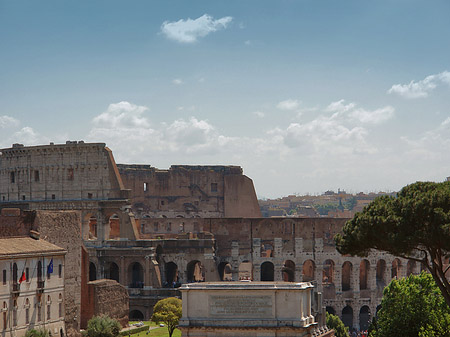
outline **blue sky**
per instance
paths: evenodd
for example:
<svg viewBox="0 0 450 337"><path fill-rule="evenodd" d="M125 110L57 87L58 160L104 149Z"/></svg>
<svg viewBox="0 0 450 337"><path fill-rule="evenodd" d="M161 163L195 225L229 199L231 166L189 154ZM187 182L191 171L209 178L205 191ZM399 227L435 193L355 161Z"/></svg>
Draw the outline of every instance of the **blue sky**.
<svg viewBox="0 0 450 337"><path fill-rule="evenodd" d="M349 191L396 190L416 180L440 181L450 174L450 19L450 1L319 1L53 1L0 1L0 146L7 147L16 142L32 145L78 140L107 142L119 163L145 163L164 169L173 164L239 164L254 181L259 196L274 197L295 193L316 193L339 188Z"/></svg>

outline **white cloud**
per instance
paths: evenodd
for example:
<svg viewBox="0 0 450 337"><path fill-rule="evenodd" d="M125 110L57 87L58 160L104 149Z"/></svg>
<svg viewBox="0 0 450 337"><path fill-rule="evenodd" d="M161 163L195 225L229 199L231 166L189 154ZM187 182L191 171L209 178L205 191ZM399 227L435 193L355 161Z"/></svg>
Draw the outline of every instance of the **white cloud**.
<svg viewBox="0 0 450 337"><path fill-rule="evenodd" d="M175 79L171 82L176 85L180 85L184 83L181 79L177 78L178 79Z"/></svg>
<svg viewBox="0 0 450 337"><path fill-rule="evenodd" d="M107 110L94 118L93 121L94 125L101 128L122 128L145 127L149 126L148 119L142 114L149 109L144 106L140 106L124 101L113 104L110 104Z"/></svg>
<svg viewBox="0 0 450 337"><path fill-rule="evenodd" d="M263 112L259 111L254 111L253 114L258 117L260 118L264 118L265 114Z"/></svg>
<svg viewBox="0 0 450 337"><path fill-rule="evenodd" d="M408 84L396 84L391 87L388 91L389 94L397 94L405 98L411 99L427 97L431 91L435 89L438 85L442 83L450 85L450 72L446 71L437 74L431 75L422 80L416 82L412 81Z"/></svg>
<svg viewBox="0 0 450 337"><path fill-rule="evenodd" d="M168 38L183 43L195 43L198 39L218 30L227 28L233 18L229 16L214 20L212 16L205 14L204 15L194 20L189 18L185 20L182 19L174 22L165 21L161 26L161 32Z"/></svg>
<svg viewBox="0 0 450 337"><path fill-rule="evenodd" d="M300 103L298 100L291 99L287 99L278 103L276 107L281 110L286 110L290 111L295 110L299 107Z"/></svg>
<svg viewBox="0 0 450 337"><path fill-rule="evenodd" d="M325 110L326 111L343 113L348 111L354 108L357 105L354 103L350 103L346 105L344 99L341 99L341 100L334 102L330 103Z"/></svg>
<svg viewBox="0 0 450 337"><path fill-rule="evenodd" d="M14 132L12 136L10 138L10 143L21 143L27 145L32 145L49 143L49 139L48 138L41 135L37 132L33 130L34 129L28 126L27 126L25 127L24 127L18 131Z"/></svg>
<svg viewBox="0 0 450 337"><path fill-rule="evenodd" d="M20 124L19 120L16 119L12 117L5 115L4 116L0 116L0 128L5 128L16 127Z"/></svg>
<svg viewBox="0 0 450 337"><path fill-rule="evenodd" d="M328 105L325 111L334 112L336 116L342 115L341 116L345 115L346 117L362 123L374 124L378 124L393 118L395 109L391 106L387 106L377 109L371 111L366 109L357 107L357 104L353 102L346 104L344 98Z"/></svg>

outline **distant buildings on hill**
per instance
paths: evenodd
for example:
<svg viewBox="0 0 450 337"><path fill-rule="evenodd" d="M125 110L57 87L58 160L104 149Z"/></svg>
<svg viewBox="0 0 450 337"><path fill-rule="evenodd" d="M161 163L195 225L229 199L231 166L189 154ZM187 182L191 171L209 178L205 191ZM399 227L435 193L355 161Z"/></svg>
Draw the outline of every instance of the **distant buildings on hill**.
<svg viewBox="0 0 450 337"><path fill-rule="evenodd" d="M276 199L258 200L263 217L302 217L300 218L319 217L348 218L353 217L355 213L360 211L378 196L387 195L395 196L397 192L393 192L365 193L361 192L357 194L349 194L344 191L338 190L338 192L331 191L327 191L322 194L317 196L307 195L300 196L296 195L291 195Z"/></svg>

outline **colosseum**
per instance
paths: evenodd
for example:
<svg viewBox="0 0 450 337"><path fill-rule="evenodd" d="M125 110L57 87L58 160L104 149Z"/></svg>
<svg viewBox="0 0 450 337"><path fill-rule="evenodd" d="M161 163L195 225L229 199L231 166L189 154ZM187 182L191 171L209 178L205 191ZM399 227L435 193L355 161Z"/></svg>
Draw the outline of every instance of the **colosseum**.
<svg viewBox="0 0 450 337"><path fill-rule="evenodd" d="M89 143L70 141L65 144L54 144L26 147L20 144L0 150L0 208L19 208L25 211L45 210L50 211L70 210L78 212L79 230L83 247L88 253L89 262L88 275L80 275L92 281L104 278L116 280L127 288L130 298L130 319L147 319L151 314L154 303L160 298L179 294L178 287L187 282L252 280L259 281L312 281L321 293L327 311L339 315L347 326L364 330L379 307L384 286L392 279L420 272L420 266L384 253L373 252L366 258L343 256L336 251L333 239L348 219L326 218L262 218L252 180L244 175L242 168L235 166L195 166L177 165L163 171L147 165L116 165L111 151L102 143Z"/></svg>

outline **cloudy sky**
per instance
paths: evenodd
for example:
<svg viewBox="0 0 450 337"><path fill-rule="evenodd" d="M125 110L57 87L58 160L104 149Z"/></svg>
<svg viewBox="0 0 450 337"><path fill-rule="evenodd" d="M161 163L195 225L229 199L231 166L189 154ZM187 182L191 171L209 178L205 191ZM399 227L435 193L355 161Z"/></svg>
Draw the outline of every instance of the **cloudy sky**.
<svg viewBox="0 0 450 337"><path fill-rule="evenodd" d="M406 184L419 180L443 181L450 173L450 2L417 0L340 1L304 0L292 1L241 0L95 1L0 1L0 147L9 147L16 142L32 145L79 140L107 143L119 163L145 163L162 169L174 164L239 164L254 182L259 197L277 197L294 193L319 193L340 188L351 192L368 191L396 191Z"/></svg>

